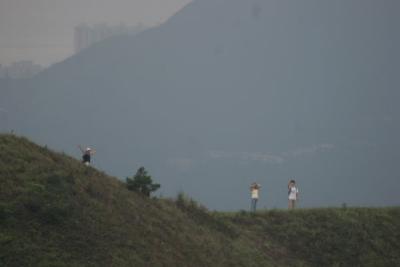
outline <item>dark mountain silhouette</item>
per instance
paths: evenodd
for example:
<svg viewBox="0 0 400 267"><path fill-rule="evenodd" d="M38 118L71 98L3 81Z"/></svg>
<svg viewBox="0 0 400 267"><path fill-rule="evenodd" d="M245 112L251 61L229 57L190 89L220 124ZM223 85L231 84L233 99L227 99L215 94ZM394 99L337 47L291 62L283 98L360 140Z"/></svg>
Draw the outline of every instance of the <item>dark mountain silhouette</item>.
<svg viewBox="0 0 400 267"><path fill-rule="evenodd" d="M298 180L304 206L337 205L345 202L355 205L386 205L399 204L393 189L398 179L397 163L400 158L398 100L400 96L398 74L400 58L399 53L398 11L400 7L397 1L348 0L330 1L311 0L288 1L197 0L188 5L164 24L135 36L109 39L43 72L20 90L29 92L29 98L20 106L9 107L8 100L1 99L3 107L13 111L8 125L39 142L45 143L77 156L76 143L90 144L97 149L95 165L121 177L129 175L142 164L164 183L163 194L174 194L181 189L212 208L225 209L248 208L248 185L255 180L264 185L261 203L270 207L286 205L286 183L291 178Z"/></svg>

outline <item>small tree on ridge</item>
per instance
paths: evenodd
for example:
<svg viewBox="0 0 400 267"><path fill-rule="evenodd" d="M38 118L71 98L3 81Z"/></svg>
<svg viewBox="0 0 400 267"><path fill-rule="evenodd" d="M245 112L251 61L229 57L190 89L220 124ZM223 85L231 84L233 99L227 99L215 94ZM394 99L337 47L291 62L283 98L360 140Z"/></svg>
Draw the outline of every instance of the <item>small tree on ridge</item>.
<svg viewBox="0 0 400 267"><path fill-rule="evenodd" d="M126 180L128 189L130 190L139 192L149 197L151 192L153 192L160 188L160 184L154 184L151 177L148 173L144 167L140 167L132 178L127 176Z"/></svg>

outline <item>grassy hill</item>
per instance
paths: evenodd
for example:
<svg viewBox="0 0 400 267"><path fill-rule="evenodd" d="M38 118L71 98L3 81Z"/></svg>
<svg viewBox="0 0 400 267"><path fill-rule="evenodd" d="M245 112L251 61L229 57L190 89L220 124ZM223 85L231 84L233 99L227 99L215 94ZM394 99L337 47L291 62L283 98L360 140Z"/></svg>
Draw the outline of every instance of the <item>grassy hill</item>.
<svg viewBox="0 0 400 267"><path fill-rule="evenodd" d="M0 266L396 266L400 259L400 208L369 209L363 208L298 210L293 212L274 210L251 214L247 212L228 213L208 211L190 199L180 195L176 200L166 199L149 199L127 190L124 183L92 168L83 166L79 161L63 154L53 152L44 147L37 146L26 139L9 135L0 135Z"/></svg>

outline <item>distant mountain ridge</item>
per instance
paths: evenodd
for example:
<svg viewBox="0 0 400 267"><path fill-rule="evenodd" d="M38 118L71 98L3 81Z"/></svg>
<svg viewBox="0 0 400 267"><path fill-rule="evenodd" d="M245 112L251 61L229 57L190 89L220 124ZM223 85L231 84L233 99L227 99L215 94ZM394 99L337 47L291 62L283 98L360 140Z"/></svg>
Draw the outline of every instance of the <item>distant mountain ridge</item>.
<svg viewBox="0 0 400 267"><path fill-rule="evenodd" d="M286 205L285 187L288 179L295 177L304 193L303 206L340 205L344 202L355 205L394 205L399 203L394 195L386 193L397 184L397 162L400 158L399 142L400 122L397 100L400 96L397 76L400 38L397 30L399 3L395 1L319 1L315 0L281 1L202 0L192 2L161 26L143 32L136 36L112 38L50 68L21 88L31 94L22 107L10 106L5 100L0 100L10 111L9 126L41 143L45 143L74 155L76 143L87 143L98 149L94 164L122 178L143 164L168 183L163 194L171 195L182 189L210 207L220 209L248 208L248 184L255 180L265 185L264 205L270 207Z"/></svg>

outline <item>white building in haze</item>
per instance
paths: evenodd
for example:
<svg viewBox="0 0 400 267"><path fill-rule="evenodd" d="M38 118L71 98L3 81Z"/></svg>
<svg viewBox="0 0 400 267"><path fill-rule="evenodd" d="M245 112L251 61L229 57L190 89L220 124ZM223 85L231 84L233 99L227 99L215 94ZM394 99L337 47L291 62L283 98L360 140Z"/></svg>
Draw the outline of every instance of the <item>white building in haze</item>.
<svg viewBox="0 0 400 267"><path fill-rule="evenodd" d="M133 27L128 27L122 24L115 26L109 26L106 24L97 24L93 26L89 26L85 24L81 24L76 26L74 30L74 46L75 54L82 50L98 42L106 39L112 36L127 34L135 34L142 31L146 28L140 24Z"/></svg>

